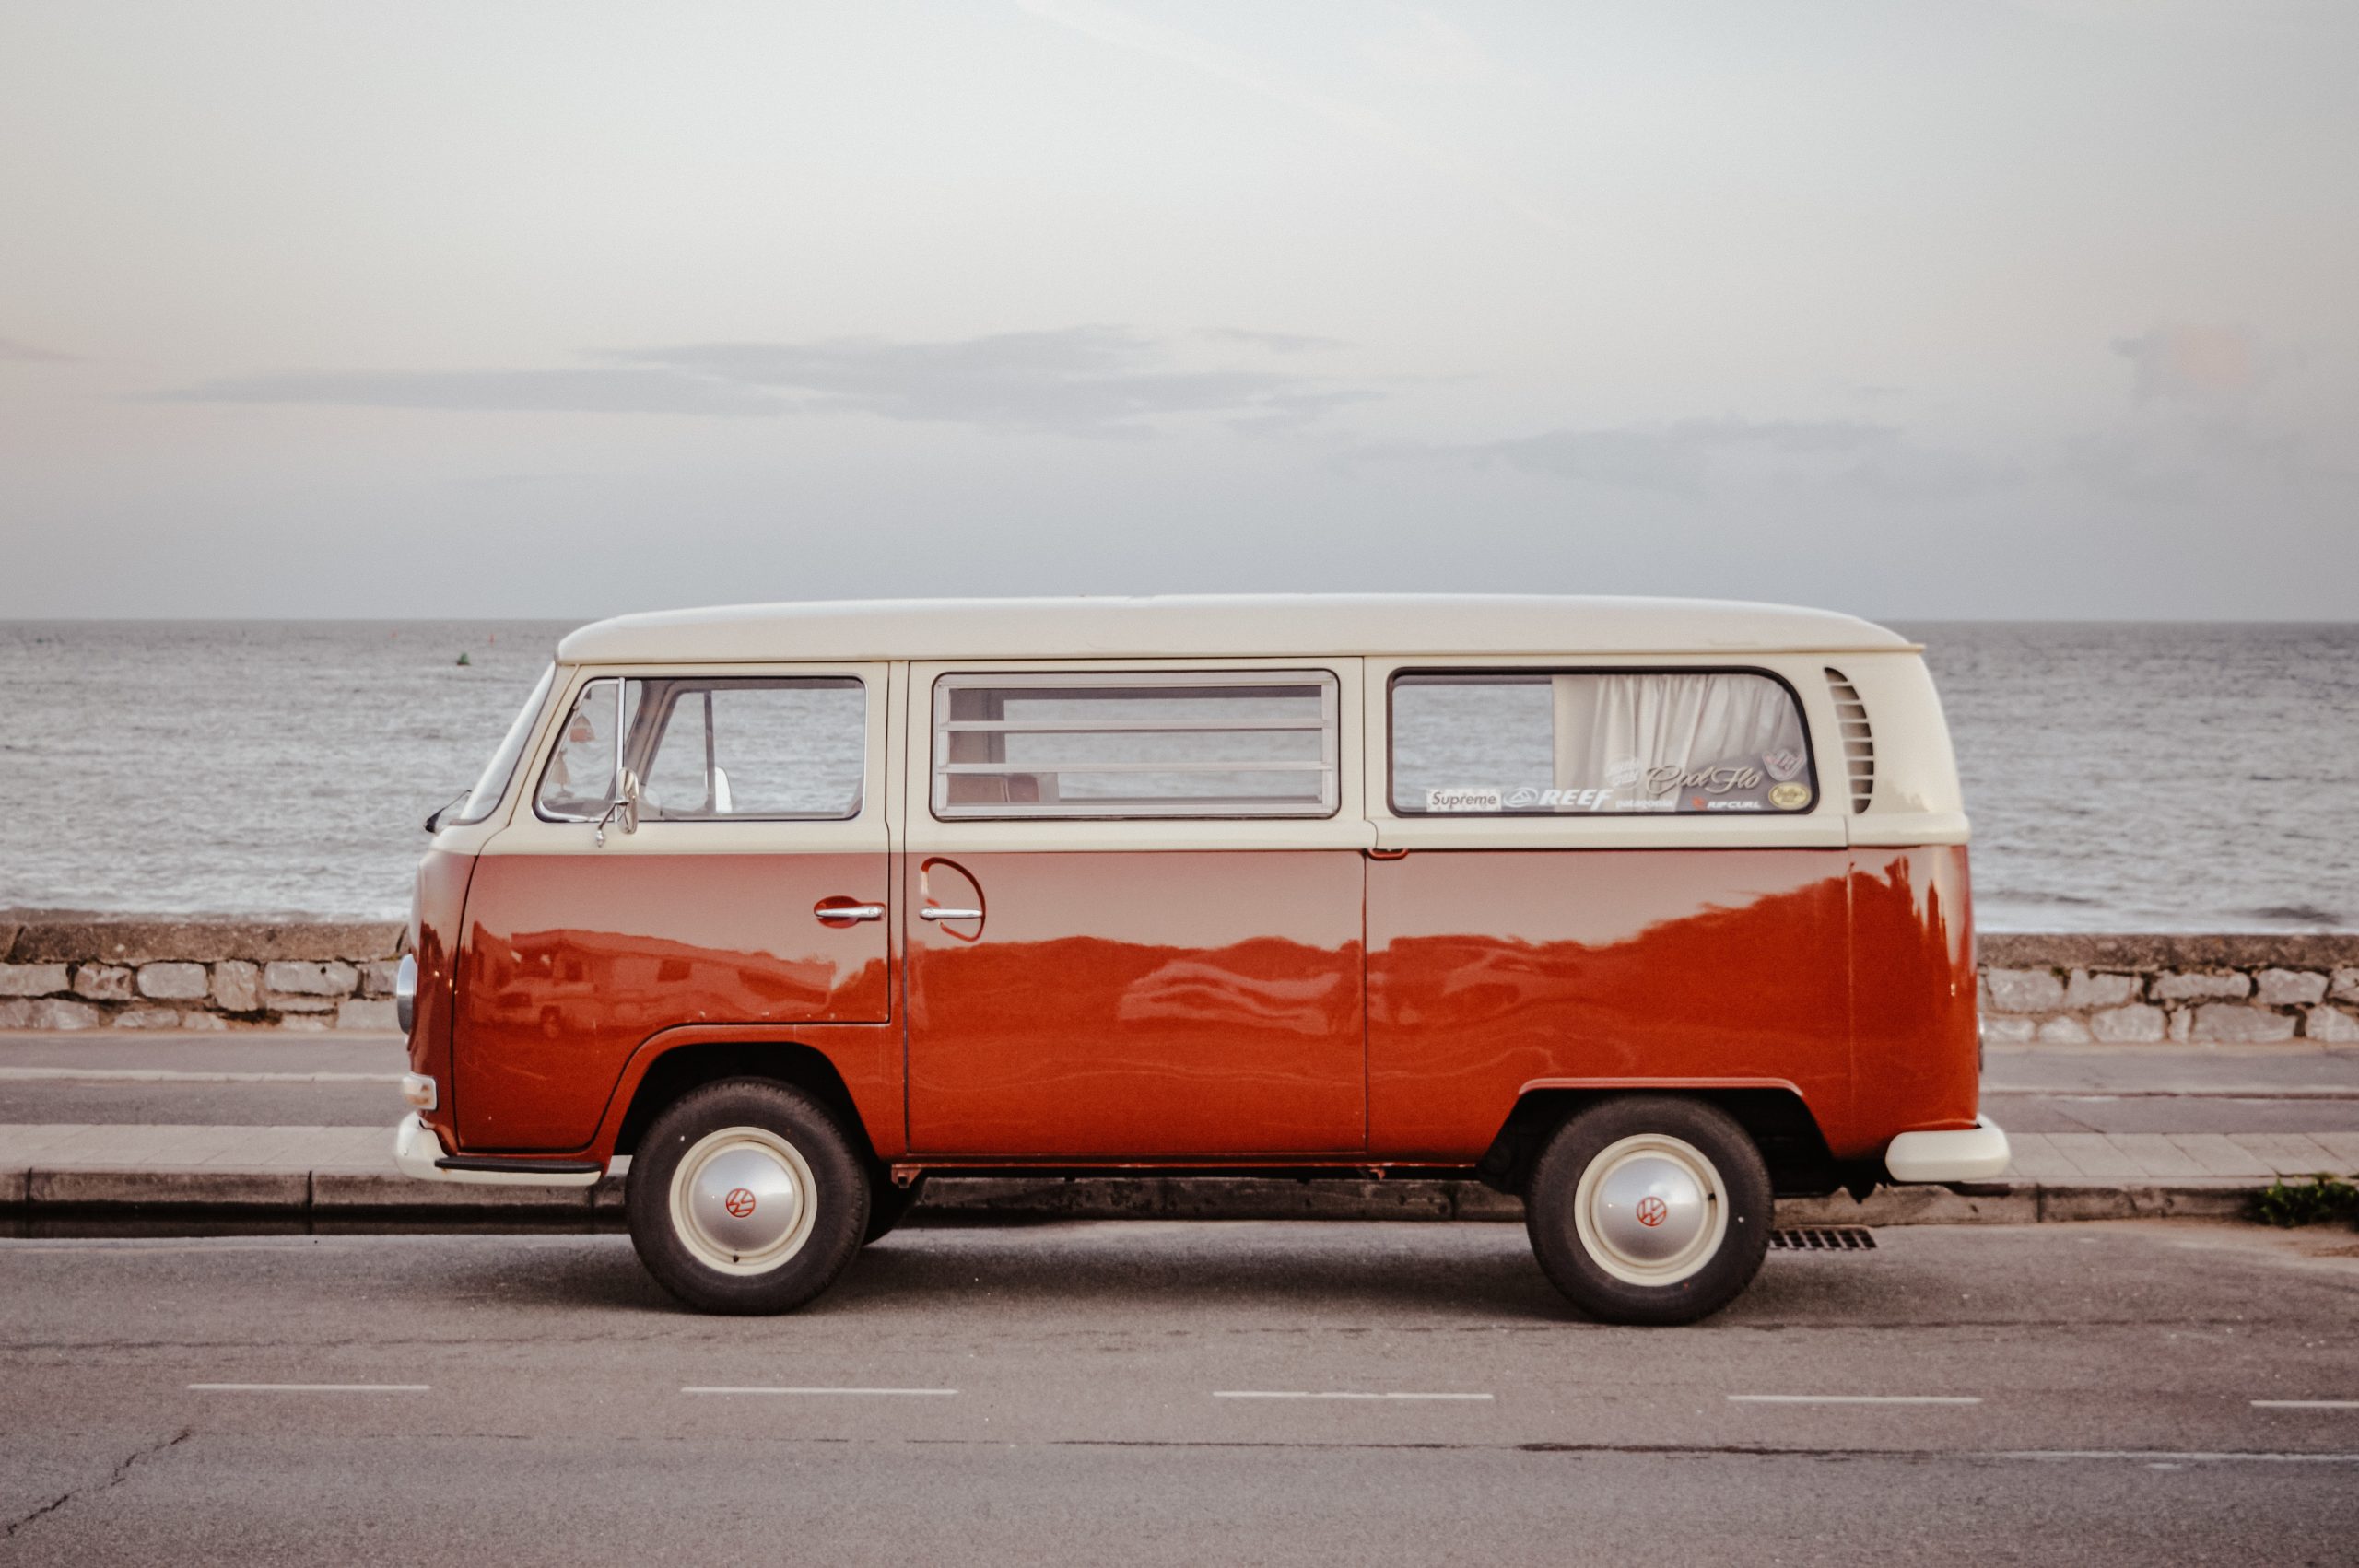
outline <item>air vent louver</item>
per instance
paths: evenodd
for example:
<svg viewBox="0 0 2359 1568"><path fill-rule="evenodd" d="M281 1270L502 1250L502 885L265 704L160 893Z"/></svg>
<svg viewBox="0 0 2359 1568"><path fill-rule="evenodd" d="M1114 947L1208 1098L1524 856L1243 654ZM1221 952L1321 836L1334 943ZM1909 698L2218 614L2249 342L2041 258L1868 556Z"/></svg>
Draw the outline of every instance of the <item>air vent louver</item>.
<svg viewBox="0 0 2359 1568"><path fill-rule="evenodd" d="M1853 813L1865 813L1873 794L1875 767L1873 738L1867 710L1854 685L1840 672L1829 666L1825 670L1841 729Z"/></svg>

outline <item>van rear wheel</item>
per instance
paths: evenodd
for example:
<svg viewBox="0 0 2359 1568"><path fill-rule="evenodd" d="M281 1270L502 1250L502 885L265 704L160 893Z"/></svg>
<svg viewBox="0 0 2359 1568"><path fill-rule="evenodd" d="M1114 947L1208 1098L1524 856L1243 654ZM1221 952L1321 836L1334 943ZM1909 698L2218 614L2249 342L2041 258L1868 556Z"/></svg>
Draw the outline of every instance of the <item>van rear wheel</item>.
<svg viewBox="0 0 2359 1568"><path fill-rule="evenodd" d="M635 1248L648 1271L673 1295L701 1311L730 1314L776 1314L804 1305L829 1286L856 1254L868 1227L870 1193L866 1171L832 1112L797 1089L766 1080L734 1079L698 1087L663 1111L643 1135L628 1180L626 1208Z"/></svg>
<svg viewBox="0 0 2359 1568"><path fill-rule="evenodd" d="M1769 1175L1757 1147L1732 1117L1704 1102L1669 1096L1634 1096L1600 1102L1568 1119L1554 1135L1534 1167L1526 1196L1528 1231L1542 1270L1576 1306L1604 1322L1652 1326L1690 1323L1716 1312L1742 1293L1757 1272L1766 1249L1773 1201Z"/></svg>

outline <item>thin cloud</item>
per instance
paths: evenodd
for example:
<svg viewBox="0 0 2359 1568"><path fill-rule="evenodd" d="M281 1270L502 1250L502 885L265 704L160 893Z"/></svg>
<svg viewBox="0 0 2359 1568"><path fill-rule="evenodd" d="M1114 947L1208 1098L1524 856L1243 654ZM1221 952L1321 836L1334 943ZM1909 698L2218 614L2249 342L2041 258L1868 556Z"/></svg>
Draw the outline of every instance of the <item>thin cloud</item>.
<svg viewBox="0 0 2359 1568"><path fill-rule="evenodd" d="M2258 429L2238 418L2189 417L2079 436L2064 442L2063 473L2094 487L2140 504L2159 507L2212 507L2239 498L2278 501L2305 492L2338 496L2347 502L2359 488L2359 474L2324 455L2311 439L2293 431Z"/></svg>
<svg viewBox="0 0 2359 1568"><path fill-rule="evenodd" d="M633 351L614 356L628 362L788 394L808 407L859 411L891 419L1051 430L1078 435L1143 435L1157 418L1192 415L1299 420L1323 398L1370 393L1267 370L1180 367L1162 342L1121 326L1082 326L934 342L895 342L869 337L800 344L716 343Z"/></svg>
<svg viewBox="0 0 2359 1568"><path fill-rule="evenodd" d="M1097 0L1016 0L1027 12L1109 46L1134 51L1195 70L1378 146L1410 163L1478 191L1519 218L1555 234L1570 234L1571 224L1500 174L1408 134L1379 114L1290 80L1269 64L1188 32L1141 20Z"/></svg>
<svg viewBox="0 0 2359 1568"><path fill-rule="evenodd" d="M0 361L40 363L61 363L73 361L76 357L53 351L16 339L0 337Z"/></svg>
<svg viewBox="0 0 2359 1568"><path fill-rule="evenodd" d="M658 369L604 368L440 371L294 371L226 378L160 394L165 401L488 412L654 414L738 416L774 415L783 411L781 400L738 386Z"/></svg>
<svg viewBox="0 0 2359 1568"><path fill-rule="evenodd" d="M1208 340L1238 344L1284 355L1340 349L1348 345L1344 340L1324 336L1230 328L1212 328L1197 334Z"/></svg>
<svg viewBox="0 0 2359 1568"><path fill-rule="evenodd" d="M2272 371L2271 357L2253 330L2240 326L2165 322L2135 336L2114 340L2113 351L2130 361L2135 372L2134 394L2140 402L2172 401L2220 402L2241 400L2258 392Z"/></svg>
<svg viewBox="0 0 2359 1568"><path fill-rule="evenodd" d="M2215 506L2237 498L2282 506L2306 494L2335 497L2346 505L2359 476L2353 465L2348 410L2332 390L2301 375L2311 367L2300 345L2268 338L2245 325L2165 322L2110 345L2134 369L2131 406L2115 425L2064 439L2060 467L2070 478L2144 506Z"/></svg>
<svg viewBox="0 0 2359 1568"><path fill-rule="evenodd" d="M1461 449L1471 454L1531 473L1597 484L1680 495L1701 494L1715 466L1724 459L1750 452L1793 458L1859 457L1896 448L1901 435L1894 427L1858 421L1757 421L1721 417L1686 419L1660 427L1559 429Z"/></svg>
<svg viewBox="0 0 2359 1568"><path fill-rule="evenodd" d="M1306 391L1278 393L1264 400L1259 412L1231 418L1227 422L1232 429L1251 434L1276 434L1295 431L1337 409L1375 399L1379 394L1365 389L1337 389L1326 391Z"/></svg>
<svg viewBox="0 0 2359 1568"><path fill-rule="evenodd" d="M1183 365L1165 342L1121 326L1078 327L917 343L863 338L794 343L713 342L609 352L599 365L578 368L440 371L299 370L225 378L160 394L169 401L487 412L662 414L711 416L772 416L793 413L861 413L886 419L1051 431L1078 436L1142 436L1167 418L1206 415L1261 431L1299 427L1336 405L1377 395L1370 389L1267 369Z"/></svg>

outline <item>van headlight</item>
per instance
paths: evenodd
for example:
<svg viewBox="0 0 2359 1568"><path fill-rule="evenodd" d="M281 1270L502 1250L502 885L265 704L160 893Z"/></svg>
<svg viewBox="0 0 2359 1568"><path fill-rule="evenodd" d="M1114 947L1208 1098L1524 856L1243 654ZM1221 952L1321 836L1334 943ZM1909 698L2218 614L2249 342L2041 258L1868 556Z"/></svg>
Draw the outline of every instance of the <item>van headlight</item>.
<svg viewBox="0 0 2359 1568"><path fill-rule="evenodd" d="M417 966L415 953L405 953L398 961L393 988L398 1028L406 1036L413 1028L417 979Z"/></svg>

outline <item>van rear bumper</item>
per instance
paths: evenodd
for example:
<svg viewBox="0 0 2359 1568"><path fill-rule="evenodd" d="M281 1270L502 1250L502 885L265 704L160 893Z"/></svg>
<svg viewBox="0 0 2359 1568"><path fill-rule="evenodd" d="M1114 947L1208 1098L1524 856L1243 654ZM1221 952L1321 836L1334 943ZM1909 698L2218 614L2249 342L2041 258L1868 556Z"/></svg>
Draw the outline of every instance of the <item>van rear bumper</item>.
<svg viewBox="0 0 2359 1568"><path fill-rule="evenodd" d="M1884 1159L1892 1180L1898 1183L1936 1183L1986 1180L2001 1176L2012 1162L2012 1150L2004 1131L1986 1117L1978 1117L1972 1129L1905 1132L1892 1139Z"/></svg>
<svg viewBox="0 0 2359 1568"><path fill-rule="evenodd" d="M598 1165L576 1163L493 1159L471 1160L446 1155L437 1134L414 1112L394 1129L393 1158L403 1175L426 1181L486 1185L581 1187L595 1185L603 1173Z"/></svg>

